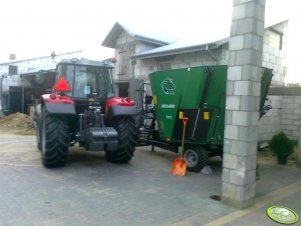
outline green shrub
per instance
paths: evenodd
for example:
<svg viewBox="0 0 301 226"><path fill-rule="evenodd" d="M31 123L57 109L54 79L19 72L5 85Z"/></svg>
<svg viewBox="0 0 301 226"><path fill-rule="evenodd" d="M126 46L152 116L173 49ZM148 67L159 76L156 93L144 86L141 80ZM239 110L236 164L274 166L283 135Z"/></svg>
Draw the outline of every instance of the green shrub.
<svg viewBox="0 0 301 226"><path fill-rule="evenodd" d="M293 144L288 138L285 134L284 132L280 132L280 133L273 136L271 141L269 142L269 146L273 153L274 153L277 155L284 155L289 156L293 151Z"/></svg>
<svg viewBox="0 0 301 226"><path fill-rule="evenodd" d="M274 135L270 141L269 142L269 146L272 151L272 152L276 154L278 159L278 163L282 164L286 164L286 162L287 157L293 153L293 144L288 138L283 131L278 134ZM282 158L286 159L285 160L285 161L282 161Z"/></svg>

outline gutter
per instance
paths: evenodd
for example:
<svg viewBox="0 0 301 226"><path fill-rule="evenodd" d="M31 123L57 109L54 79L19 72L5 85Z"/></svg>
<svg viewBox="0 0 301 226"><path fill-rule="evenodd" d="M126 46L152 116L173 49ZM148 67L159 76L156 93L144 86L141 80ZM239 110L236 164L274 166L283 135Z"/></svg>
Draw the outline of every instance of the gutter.
<svg viewBox="0 0 301 226"><path fill-rule="evenodd" d="M176 49L172 49L159 52L149 53L147 53L143 54L143 53L135 55L130 57L132 59L146 59L174 55L188 53L202 51L207 51L211 58L215 60L217 63L217 57L213 54L214 53L210 50L219 48L220 46L227 43L228 41L228 37L217 42L204 45L200 45L188 46Z"/></svg>

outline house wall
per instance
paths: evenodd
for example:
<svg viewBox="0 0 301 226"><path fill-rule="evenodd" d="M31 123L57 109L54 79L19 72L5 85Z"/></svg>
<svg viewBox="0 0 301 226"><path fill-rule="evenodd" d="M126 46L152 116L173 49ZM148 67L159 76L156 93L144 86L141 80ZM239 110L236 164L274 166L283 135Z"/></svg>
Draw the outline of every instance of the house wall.
<svg viewBox="0 0 301 226"><path fill-rule="evenodd" d="M115 56L117 57L117 61L115 64L115 68L113 74L113 76L115 81L127 81L132 78L133 78L134 62L131 61L130 57L134 55L157 47L159 46L153 44L147 43L137 40L136 40L128 33L124 31L120 34L120 36L116 39L116 43Z"/></svg>
<svg viewBox="0 0 301 226"><path fill-rule="evenodd" d="M115 68L113 74L114 79L117 80L126 81L130 79L131 71L131 63L130 56L134 55L135 53L135 42L133 38L125 31L121 33L121 35L116 39L116 43L115 56L117 57L117 61L115 64Z"/></svg>
<svg viewBox="0 0 301 226"><path fill-rule="evenodd" d="M286 53L287 47L287 36L288 22L285 22L267 29L265 31L264 36L263 57L263 61L262 66L265 67L273 69L273 74L274 74L271 86L283 86L285 83L285 76L287 73L287 64L286 59L287 51ZM282 39L282 44L281 49L278 48L274 46L271 42L272 36L274 32L275 31L276 31L282 34L283 34Z"/></svg>
<svg viewBox="0 0 301 226"><path fill-rule="evenodd" d="M160 70L160 63L170 63L171 69L177 69L190 67L194 67L208 65L222 65L227 63L227 44L217 49L212 50L213 56L217 58L215 60L207 51L202 51L191 53L177 55L172 59L167 61L163 61L158 59L151 58L151 59L138 60L135 66L135 77L143 79L148 81L148 75L153 72Z"/></svg>

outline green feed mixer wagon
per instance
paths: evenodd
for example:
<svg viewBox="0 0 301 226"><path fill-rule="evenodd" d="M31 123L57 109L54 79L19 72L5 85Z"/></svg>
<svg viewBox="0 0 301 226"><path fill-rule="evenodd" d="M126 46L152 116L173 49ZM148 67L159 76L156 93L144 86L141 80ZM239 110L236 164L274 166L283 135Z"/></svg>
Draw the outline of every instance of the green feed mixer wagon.
<svg viewBox="0 0 301 226"><path fill-rule="evenodd" d="M145 103L140 115L139 138L138 145L151 145L177 152L181 143L183 128L183 117L188 118L188 122L186 126L184 156L189 170L198 172L206 165L208 157L222 155L224 132L226 90L227 66L222 65L216 66L205 66L154 72L149 75L150 83L152 92L152 96L145 95ZM272 107L264 105L272 77L272 70L266 68L262 68L262 76L259 117L261 117Z"/></svg>

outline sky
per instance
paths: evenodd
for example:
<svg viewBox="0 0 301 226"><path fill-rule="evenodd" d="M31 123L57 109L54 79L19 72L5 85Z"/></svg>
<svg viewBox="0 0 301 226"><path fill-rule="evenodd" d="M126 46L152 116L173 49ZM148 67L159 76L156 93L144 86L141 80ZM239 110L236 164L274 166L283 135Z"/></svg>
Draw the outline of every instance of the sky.
<svg viewBox="0 0 301 226"><path fill-rule="evenodd" d="M146 34L155 34L164 39L175 40L189 36L194 36L206 32L213 33L220 32L229 33L230 29L233 0L177 0L169 1L155 0L149 1L127 0L104 1L96 0L75 1L65 0L10 0L0 2L0 26L1 30L0 41L0 62L8 61L10 53L16 54L17 59L22 59L49 55L54 50L57 54L67 52L83 50L85 56L90 58L99 60L114 56L113 49L101 47L101 43L112 27L117 21L130 29L138 30ZM266 17L270 21L277 21L288 18L292 33L289 43L297 43L297 40L301 40L298 24L301 20L299 14L300 10L297 6L297 0L266 0ZM296 44L292 44L288 65L289 73L286 80L301 81L301 71L296 60L299 55L296 50Z"/></svg>

